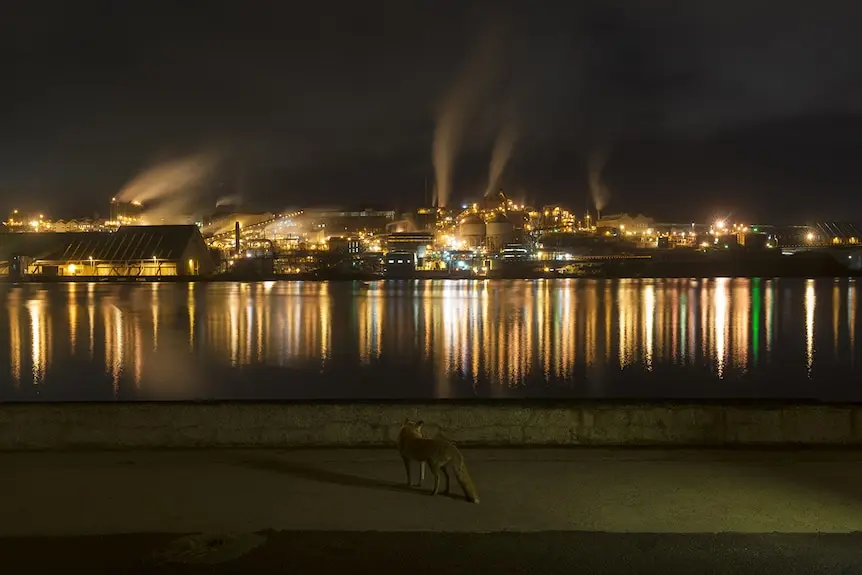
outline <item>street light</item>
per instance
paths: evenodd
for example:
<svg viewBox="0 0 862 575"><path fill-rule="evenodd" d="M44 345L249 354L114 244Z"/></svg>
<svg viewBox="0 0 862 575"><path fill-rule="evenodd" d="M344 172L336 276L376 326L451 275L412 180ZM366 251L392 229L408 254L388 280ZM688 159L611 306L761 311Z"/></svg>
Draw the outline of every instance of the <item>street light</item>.
<svg viewBox="0 0 862 575"><path fill-rule="evenodd" d="M811 232L808 232L806 236L807 241L811 242L812 241L815 239L815 235Z"/></svg>

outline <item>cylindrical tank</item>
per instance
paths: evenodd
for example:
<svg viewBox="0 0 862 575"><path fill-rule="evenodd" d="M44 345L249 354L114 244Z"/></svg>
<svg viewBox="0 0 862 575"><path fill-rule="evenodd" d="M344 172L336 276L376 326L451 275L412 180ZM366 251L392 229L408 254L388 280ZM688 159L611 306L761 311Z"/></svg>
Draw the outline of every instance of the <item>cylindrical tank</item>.
<svg viewBox="0 0 862 575"><path fill-rule="evenodd" d="M512 242L513 234L513 226L504 213L497 212L489 219L486 227L487 241L488 249L493 252L497 252L503 249L505 245Z"/></svg>
<svg viewBox="0 0 862 575"><path fill-rule="evenodd" d="M467 247L473 248L483 246L485 242L486 226L480 215L476 214L470 214L460 221L459 232L460 239L466 243Z"/></svg>

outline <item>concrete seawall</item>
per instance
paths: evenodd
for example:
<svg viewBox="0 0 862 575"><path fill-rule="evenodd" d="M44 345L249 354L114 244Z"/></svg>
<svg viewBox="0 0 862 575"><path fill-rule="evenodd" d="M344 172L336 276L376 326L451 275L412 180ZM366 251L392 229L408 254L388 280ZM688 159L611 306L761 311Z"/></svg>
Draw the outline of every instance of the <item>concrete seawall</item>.
<svg viewBox="0 0 862 575"><path fill-rule="evenodd" d="M440 427L450 439L464 445L501 446L565 445L620 446L836 445L862 446L862 406L807 404L767 406L748 404L646 404L585 403L539 404L517 403L434 403L363 403L345 404L213 403L0 404L0 450L26 450L79 448L117 449L136 448L240 447L330 447L391 446L401 422L406 416L423 419L431 436Z"/></svg>

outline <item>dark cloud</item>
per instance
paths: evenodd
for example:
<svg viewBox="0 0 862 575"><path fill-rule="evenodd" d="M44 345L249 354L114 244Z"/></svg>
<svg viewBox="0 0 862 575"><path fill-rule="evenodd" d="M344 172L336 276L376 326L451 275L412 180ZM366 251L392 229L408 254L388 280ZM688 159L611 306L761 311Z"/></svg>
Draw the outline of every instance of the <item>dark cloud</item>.
<svg viewBox="0 0 862 575"><path fill-rule="evenodd" d="M321 2L317 3L186 1L73 2L14 0L0 6L0 64L5 80L0 99L0 209L31 204L58 212L92 211L148 165L218 147L249 173L249 196L274 207L304 203L311 197L327 203L419 203L425 177L432 175L431 146L436 109L489 20L503 16L511 23L501 54L501 74L468 133L454 170L454 199L482 190L500 113L516 101L520 138L502 184L539 202L562 200L580 208L587 194L587 163L596 149L609 150L605 173L610 192L610 209L642 209L667 218L690 218L716 207L770 217L802 218L813 212L806 200L815 194L824 217L862 208L858 193L862 180L854 164L862 106L862 38L855 29L862 7L850 1L791 2L747 1L630 2L622 0L561 3L434 1Z"/></svg>

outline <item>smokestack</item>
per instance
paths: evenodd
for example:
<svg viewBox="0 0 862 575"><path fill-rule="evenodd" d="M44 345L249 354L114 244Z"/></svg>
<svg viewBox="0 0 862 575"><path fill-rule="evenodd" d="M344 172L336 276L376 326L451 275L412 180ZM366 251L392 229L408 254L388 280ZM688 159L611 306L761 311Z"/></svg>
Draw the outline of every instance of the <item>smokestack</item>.
<svg viewBox="0 0 862 575"><path fill-rule="evenodd" d="M238 256L240 253L240 222L236 220L235 225L235 251Z"/></svg>

